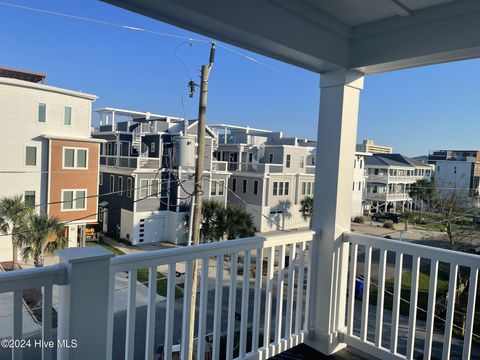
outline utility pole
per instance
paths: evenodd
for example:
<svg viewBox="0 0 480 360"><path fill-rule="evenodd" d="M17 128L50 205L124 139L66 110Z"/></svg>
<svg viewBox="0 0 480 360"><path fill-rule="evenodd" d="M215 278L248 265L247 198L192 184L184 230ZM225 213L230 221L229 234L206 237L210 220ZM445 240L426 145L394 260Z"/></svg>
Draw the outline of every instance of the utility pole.
<svg viewBox="0 0 480 360"><path fill-rule="evenodd" d="M201 216L203 197L203 192L202 187L204 167L205 145L206 114L208 83L210 72L214 62L215 50L215 43L211 44L209 65L202 65L201 72L201 78L199 104L198 126L197 139L198 144L195 174L194 195L194 207L192 223L192 246L200 244L200 234ZM198 261L194 259L193 266L192 295L190 308L189 341L187 356L187 360L192 360L193 356L193 346L195 319L196 299L198 276Z"/></svg>

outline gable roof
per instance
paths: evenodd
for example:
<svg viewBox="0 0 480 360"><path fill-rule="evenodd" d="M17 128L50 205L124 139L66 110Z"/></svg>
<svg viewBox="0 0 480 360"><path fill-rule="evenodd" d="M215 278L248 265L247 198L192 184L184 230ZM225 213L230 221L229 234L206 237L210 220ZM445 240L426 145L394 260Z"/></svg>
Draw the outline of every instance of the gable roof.
<svg viewBox="0 0 480 360"><path fill-rule="evenodd" d="M412 167L421 166L426 166L422 162L413 159L398 153L394 153L392 154L374 154L370 157L366 157L365 161L367 165L375 166L373 165L394 166Z"/></svg>

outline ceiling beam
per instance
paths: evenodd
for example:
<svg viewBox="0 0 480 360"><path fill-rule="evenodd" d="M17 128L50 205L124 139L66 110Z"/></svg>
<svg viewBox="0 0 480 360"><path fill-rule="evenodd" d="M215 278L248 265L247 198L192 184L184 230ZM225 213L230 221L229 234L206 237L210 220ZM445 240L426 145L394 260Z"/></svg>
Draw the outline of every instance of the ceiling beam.
<svg viewBox="0 0 480 360"><path fill-rule="evenodd" d="M334 30L315 22L301 14L268 0L251 0L235 1L213 0L158 0L154 1L146 0L103 0L109 3L209 37L221 41L295 65L317 72L324 72L347 66L350 43L347 36L342 36L341 31L348 31L331 18L331 26L339 26Z"/></svg>
<svg viewBox="0 0 480 360"><path fill-rule="evenodd" d="M385 20L362 26L353 29L353 37L351 46L349 67L367 73L381 72L413 67L480 57L480 2L464 0L414 12L407 17Z"/></svg>

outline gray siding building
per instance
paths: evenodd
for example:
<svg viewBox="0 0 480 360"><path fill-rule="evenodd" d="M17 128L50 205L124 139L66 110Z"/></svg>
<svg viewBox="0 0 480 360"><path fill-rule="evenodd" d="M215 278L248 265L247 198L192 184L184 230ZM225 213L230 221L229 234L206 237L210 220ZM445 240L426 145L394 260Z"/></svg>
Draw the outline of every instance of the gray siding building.
<svg viewBox="0 0 480 360"><path fill-rule="evenodd" d="M92 137L107 141L101 146L100 167L99 205L102 211L101 221L104 232L113 237L127 240L134 244L163 241L178 243L186 243L188 234L188 227L184 222L190 208L193 191L196 151L197 121L188 121L178 118L141 112L109 108L96 110L100 117L100 126L93 132ZM207 127L204 182L203 186L205 198L212 198L226 205L227 197L225 189L229 176L226 162L213 161L213 152L216 146L215 134ZM221 183L225 186L220 190Z"/></svg>

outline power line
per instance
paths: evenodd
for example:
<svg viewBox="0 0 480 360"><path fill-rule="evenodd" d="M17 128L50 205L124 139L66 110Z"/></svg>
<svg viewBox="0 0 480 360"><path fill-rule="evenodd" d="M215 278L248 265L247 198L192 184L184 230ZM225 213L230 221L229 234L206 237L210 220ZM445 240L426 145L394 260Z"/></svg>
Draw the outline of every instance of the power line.
<svg viewBox="0 0 480 360"><path fill-rule="evenodd" d="M213 40L195 38L181 35L157 31L139 27L124 25L107 21L101 20L54 11L14 4L0 1L0 5L7 7L15 8L39 13L57 16L93 23L109 26L126 30L148 33L153 35L174 38L184 40L188 43L196 42L203 44L211 44ZM241 57L248 61L252 62L261 66L312 87L318 88L318 85L311 83L308 81L270 65L251 56L245 54L227 46L216 43L217 46L231 53Z"/></svg>

